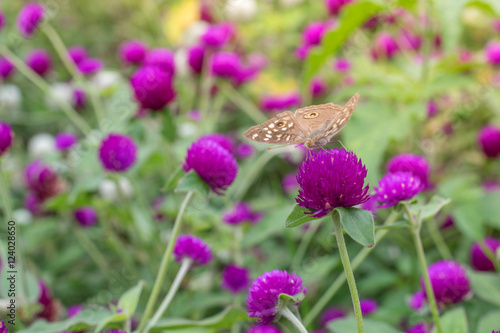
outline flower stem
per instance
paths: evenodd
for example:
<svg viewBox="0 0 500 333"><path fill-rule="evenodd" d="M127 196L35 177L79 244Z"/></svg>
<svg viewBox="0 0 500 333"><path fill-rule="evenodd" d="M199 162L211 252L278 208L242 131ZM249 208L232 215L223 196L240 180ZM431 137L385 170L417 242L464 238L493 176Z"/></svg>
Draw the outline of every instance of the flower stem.
<svg viewBox="0 0 500 333"><path fill-rule="evenodd" d="M284 317L288 319L298 330L301 333L308 333L307 329L304 326L300 320L292 313L288 307L283 307L285 308L280 309L280 314Z"/></svg>
<svg viewBox="0 0 500 333"><path fill-rule="evenodd" d="M225 85L221 90L224 95L235 104L253 120L254 122L259 123L265 122L267 119L262 113L254 104L249 101L235 89L229 85Z"/></svg>
<svg viewBox="0 0 500 333"><path fill-rule="evenodd" d="M81 245L89 255L102 272L107 278L112 278L112 274L107 270L110 266L109 264L96 246L92 242L83 231L74 228L75 235L77 239Z"/></svg>
<svg viewBox="0 0 500 333"><path fill-rule="evenodd" d="M152 319L151 319L144 332L147 333L154 326L164 313L167 308L175 295L181 283L187 272L191 266L192 262L190 258L184 258L181 264L181 266L167 294L165 298L156 312Z"/></svg>
<svg viewBox="0 0 500 333"><path fill-rule="evenodd" d="M318 229L321 225L320 221L315 222L317 223L312 223L310 224L308 229L303 236L295 254L292 260L291 266L294 270L298 269L299 266L312 240L314 235Z"/></svg>
<svg viewBox="0 0 500 333"><path fill-rule="evenodd" d="M443 259L448 260L453 258L453 256L450 250L444 241L443 237L442 237L441 233L437 227L435 219L430 221L427 221L426 225L427 225L429 232L440 254Z"/></svg>
<svg viewBox="0 0 500 333"><path fill-rule="evenodd" d="M420 234L420 230L421 222L415 220L411 211L406 204L404 206L405 212L409 220L412 225L411 231L417 253L418 258L425 284L426 293L428 300L433 319L438 333L443 333L441 326L439 317L439 313L435 296L431 283L427 267L425 255L422 244Z"/></svg>
<svg viewBox="0 0 500 333"><path fill-rule="evenodd" d="M330 287L324 292L322 297L317 301L311 310L304 319L304 323L307 325L311 324L326 306L340 288L344 283L346 279L346 276L341 274L336 279ZM372 249L373 248L363 248L355 257L352 262L352 269L356 270L359 265L363 262ZM392 211L388 217L383 225L388 226L392 225L396 220L399 214L395 211ZM389 229L381 229L376 232L375 237L375 244L378 244L381 239L389 232Z"/></svg>
<svg viewBox="0 0 500 333"><path fill-rule="evenodd" d="M332 215L335 233L340 254L341 259L349 288L351 295L352 300L358 329L358 333L362 333L364 332L362 316L359 297L356 285L347 250L343 233L341 221L339 215L334 211Z"/></svg>
<svg viewBox="0 0 500 333"><path fill-rule="evenodd" d="M13 217L13 213L12 206L10 198L9 187L5 177L3 169L2 164L0 164L0 192L3 199L2 201L3 205L3 211L5 220L10 221ZM0 158L0 163L3 162L2 158L1 160Z"/></svg>
<svg viewBox="0 0 500 333"><path fill-rule="evenodd" d="M152 291L147 304L146 309L141 320L137 331L140 332L143 330L156 302L159 293L161 289L161 286L165 279L169 262L172 256L174 246L176 242L180 229L182 222L182 218L188 204L194 193L190 191L186 195L177 215L169 242L164 254L162 260Z"/></svg>

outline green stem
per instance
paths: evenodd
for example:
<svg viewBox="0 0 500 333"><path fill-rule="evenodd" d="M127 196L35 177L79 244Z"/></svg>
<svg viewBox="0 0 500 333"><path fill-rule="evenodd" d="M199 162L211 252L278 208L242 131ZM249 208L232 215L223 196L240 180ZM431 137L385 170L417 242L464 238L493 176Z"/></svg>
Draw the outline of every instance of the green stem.
<svg viewBox="0 0 500 333"><path fill-rule="evenodd" d="M309 224L309 227L305 234L301 237L301 241L295 254L292 260L291 267L295 270L297 270L312 240L314 235L318 229L321 225L320 221L317 221L314 223Z"/></svg>
<svg viewBox="0 0 500 333"><path fill-rule="evenodd" d="M181 264L181 266L167 294L165 298L145 329L145 333L149 332L150 329L154 326L164 313L178 290L179 287L186 274L191 266L192 262L190 258L184 258Z"/></svg>
<svg viewBox="0 0 500 333"><path fill-rule="evenodd" d="M441 326L439 317L439 313L435 296L431 283L430 278L428 272L424 250L422 244L420 234L420 230L421 222L415 220L411 211L406 204L404 206L405 212L409 220L412 225L411 231L420 266L421 272L424 279L427 297L434 322L437 329L437 333L443 333Z"/></svg>
<svg viewBox="0 0 500 333"><path fill-rule="evenodd" d="M110 266L109 264L96 246L92 242L83 231L79 230L75 228L74 231L76 237L81 245L89 255L105 276L112 279L112 274L107 270Z"/></svg>
<svg viewBox="0 0 500 333"><path fill-rule="evenodd" d="M480 248L488 259L493 263L494 267L497 272L500 272L500 264L497 258L496 259L496 254L487 246L484 240L484 239L480 241L479 240L478 244Z"/></svg>
<svg viewBox="0 0 500 333"><path fill-rule="evenodd" d="M357 324L358 333L364 333L362 314L361 310L359 297L352 268L350 262L345 241L343 234L343 230L339 214L334 211L332 216L336 238L340 254L341 259L349 288L351 295L352 300Z"/></svg>
<svg viewBox="0 0 500 333"><path fill-rule="evenodd" d="M16 68L20 72L29 80L39 88L44 94L49 95L51 87L32 70L27 66L25 65L23 61L16 56L5 46L0 46L0 54L3 54ZM56 97L55 102L61 109L66 115L83 134L87 135L91 132L91 128L79 114L69 104L57 98Z"/></svg>
<svg viewBox="0 0 500 333"><path fill-rule="evenodd" d="M304 326L300 320L292 313L288 307L283 307L285 308L280 309L280 314L284 317L288 319L298 330L301 333L308 333L307 329Z"/></svg>
<svg viewBox="0 0 500 333"><path fill-rule="evenodd" d="M13 217L13 213L12 206L10 198L10 192L9 188L8 183L4 174L3 165L2 167L3 161L4 160L0 159L0 192L3 199L2 201L5 220L10 221Z"/></svg>
<svg viewBox="0 0 500 333"><path fill-rule="evenodd" d="M422 34L423 38L422 54L423 58L422 61L421 76L421 80L424 85L427 80L428 76L429 68L430 57L432 49L432 35L431 33L429 9L430 3L428 0L420 0L421 12L424 17L425 21L423 25L423 30Z"/></svg>
<svg viewBox="0 0 500 333"><path fill-rule="evenodd" d="M309 326L317 317L323 310L334 296L346 280L346 276L341 274L336 279L319 300L315 304L311 310L306 316L304 320L305 325ZM352 269L356 270L359 265L363 262L372 249L373 248L363 248L355 257L352 262ZM388 217L383 225L388 226L393 225L399 215L394 209ZM389 229L383 229L376 232L375 237L375 244L378 244L380 240L384 238L389 231Z"/></svg>
<svg viewBox="0 0 500 333"><path fill-rule="evenodd" d="M259 123L265 122L267 119L262 113L254 104L250 102L238 91L229 85L222 88L221 93L223 94L230 100L239 107L240 107L242 111L246 113L254 122Z"/></svg>
<svg viewBox="0 0 500 333"><path fill-rule="evenodd" d="M441 233L437 227L435 219L430 221L427 221L426 225L427 225L429 232L440 254L443 259L448 260L453 258L453 256L450 250L444 241L443 237L442 237Z"/></svg>
<svg viewBox="0 0 500 333"><path fill-rule="evenodd" d="M169 262L172 256L173 249L177 239L180 229L182 222L182 218L188 204L193 195L193 192L188 192L185 197L182 203L176 218L172 232L172 234L162 260L159 271L156 278L152 291L147 304L146 309L141 320L137 331L141 333L147 322L155 304L162 285L165 279Z"/></svg>

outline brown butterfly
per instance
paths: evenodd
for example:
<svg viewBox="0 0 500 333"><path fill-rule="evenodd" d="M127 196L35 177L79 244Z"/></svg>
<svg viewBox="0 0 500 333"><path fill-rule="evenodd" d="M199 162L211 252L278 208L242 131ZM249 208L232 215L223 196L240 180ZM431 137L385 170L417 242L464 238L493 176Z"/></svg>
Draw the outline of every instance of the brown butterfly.
<svg viewBox="0 0 500 333"><path fill-rule="evenodd" d="M331 138L343 128L350 118L357 105L359 95L357 92L347 103L344 107L331 103L310 106L298 109L294 113L287 111L278 114L273 118L259 125L254 126L247 130L243 135L247 139L259 142L277 144L291 145L296 144L304 144L305 148L310 149L317 148L325 145L329 142Z"/></svg>

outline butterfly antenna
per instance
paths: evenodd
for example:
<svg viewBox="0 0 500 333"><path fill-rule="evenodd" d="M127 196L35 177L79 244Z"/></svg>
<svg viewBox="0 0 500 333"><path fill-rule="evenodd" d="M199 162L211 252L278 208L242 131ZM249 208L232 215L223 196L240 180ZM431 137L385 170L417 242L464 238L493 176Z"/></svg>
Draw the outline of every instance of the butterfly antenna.
<svg viewBox="0 0 500 333"><path fill-rule="evenodd" d="M289 146L288 143L287 145L283 145L272 147L268 147L267 150L271 150L275 149L282 148Z"/></svg>

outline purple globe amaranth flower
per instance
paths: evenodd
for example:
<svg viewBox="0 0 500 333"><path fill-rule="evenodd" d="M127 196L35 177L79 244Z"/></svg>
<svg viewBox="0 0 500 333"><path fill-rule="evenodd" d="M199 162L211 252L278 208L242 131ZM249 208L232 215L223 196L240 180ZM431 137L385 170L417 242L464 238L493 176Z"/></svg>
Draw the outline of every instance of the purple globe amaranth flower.
<svg viewBox="0 0 500 333"><path fill-rule="evenodd" d="M469 278L467 277L466 270L455 261L438 261L428 267L428 272L433 290L436 298L436 302L443 305L461 302L470 291L470 287ZM427 298L423 277L421 280L421 286Z"/></svg>
<svg viewBox="0 0 500 333"><path fill-rule="evenodd" d="M276 327L272 325L254 325L256 326L252 326L246 333L282 333L282 331Z"/></svg>
<svg viewBox="0 0 500 333"><path fill-rule="evenodd" d="M390 59L394 57L399 50L399 47L394 37L390 34L386 32L381 32L376 38L373 46L371 52L372 56L375 60L380 58L385 59Z"/></svg>
<svg viewBox="0 0 500 333"><path fill-rule="evenodd" d="M371 194L369 199L365 202L361 204L361 208L367 210L371 212L373 216L375 216L377 212L378 208L376 195Z"/></svg>
<svg viewBox="0 0 500 333"><path fill-rule="evenodd" d="M308 55L311 47L306 45L301 45L297 47L294 53L297 59L302 60L304 60Z"/></svg>
<svg viewBox="0 0 500 333"><path fill-rule="evenodd" d="M406 333L430 333L430 328L424 323L419 323L409 328L404 332Z"/></svg>
<svg viewBox="0 0 500 333"><path fill-rule="evenodd" d="M417 51L419 50L422 44L422 38L418 35L411 32L405 29L402 29L399 38L399 42L403 49Z"/></svg>
<svg viewBox="0 0 500 333"><path fill-rule="evenodd" d="M96 223L98 218L96 210L93 207L89 206L85 206L83 207L78 207L74 212L74 217L79 224L84 227L88 227L92 226Z"/></svg>
<svg viewBox="0 0 500 333"><path fill-rule="evenodd" d="M432 100L429 100L427 103L427 115L429 118L432 117L437 114L439 110L436 102Z"/></svg>
<svg viewBox="0 0 500 333"><path fill-rule="evenodd" d="M485 49L485 54L487 62L494 66L499 65L500 65L500 42L496 41L493 41L489 42Z"/></svg>
<svg viewBox="0 0 500 333"><path fill-rule="evenodd" d="M306 294L306 290L303 286L301 278L294 273L290 275L287 271L273 270L274 271L264 273L263 275L254 280L252 285L249 290L246 303L248 308L247 312L250 317L257 318L259 323L267 324L273 321L279 310L279 295L283 293L292 296L302 293Z"/></svg>
<svg viewBox="0 0 500 333"><path fill-rule="evenodd" d="M418 310L419 310L423 307L425 300L425 295L423 291L417 291L417 292L413 294L409 301L408 305L413 309L417 311Z"/></svg>
<svg viewBox="0 0 500 333"><path fill-rule="evenodd" d="M176 261L181 262L184 258L188 258L198 265L205 265L212 260L212 255L211 250L208 245L199 238L195 237L191 235L180 235L177 240L173 252Z"/></svg>
<svg viewBox="0 0 500 333"><path fill-rule="evenodd" d="M197 74L201 74L205 57L205 49L200 46L197 45L190 47L187 52L188 54L188 64L192 71Z"/></svg>
<svg viewBox="0 0 500 333"><path fill-rule="evenodd" d="M299 185L297 181L297 174L296 172L293 172L286 174L283 178L281 183L283 191L287 194L289 194L299 188Z"/></svg>
<svg viewBox="0 0 500 333"><path fill-rule="evenodd" d="M480 130L478 137L478 142L483 152L487 157L491 158L495 158L500 156L500 128L491 125L487 125Z"/></svg>
<svg viewBox="0 0 500 333"><path fill-rule="evenodd" d="M326 327L328 323L335 320L343 318L347 316L347 312L343 309L338 307L330 307L330 308L325 309L320 318L320 326L322 327Z"/></svg>
<svg viewBox="0 0 500 333"><path fill-rule="evenodd" d="M193 110L188 111L187 115L190 120L194 122L199 122L202 118L202 113L198 110L195 109Z"/></svg>
<svg viewBox="0 0 500 333"><path fill-rule="evenodd" d="M63 184L56 173L48 166L39 161L34 161L27 166L25 170L25 181L28 188L36 195L39 200L43 201L60 193L63 189Z"/></svg>
<svg viewBox="0 0 500 333"><path fill-rule="evenodd" d="M400 154L390 159L387 165L386 169L387 173L404 172L409 172L415 176L419 178L424 188L429 188L429 181L430 167L426 159L422 156L411 154Z"/></svg>
<svg viewBox="0 0 500 333"><path fill-rule="evenodd" d="M45 14L45 10L43 6L37 3L32 2L25 5L21 10L17 18L17 27L20 33L26 38L31 37L35 32L44 19Z"/></svg>
<svg viewBox="0 0 500 333"><path fill-rule="evenodd" d="M125 135L112 133L105 137L101 143L99 150L99 158L104 169L110 171L123 172L130 168L136 160L137 156L137 147L132 138Z"/></svg>
<svg viewBox="0 0 500 333"><path fill-rule="evenodd" d="M150 50L145 57L143 67L151 66L155 66L163 70L172 76L176 75L175 74L175 65L174 54L171 50L163 48L155 48L157 49Z"/></svg>
<svg viewBox="0 0 500 333"><path fill-rule="evenodd" d="M146 56L147 52L147 46L143 42L135 40L127 41L121 44L119 48L119 57L122 62L127 65L140 65L144 60Z"/></svg>
<svg viewBox="0 0 500 333"><path fill-rule="evenodd" d="M229 137L223 134L217 133L213 133L215 134L211 134L205 135L200 137L199 140L211 140L215 142L232 154L234 154L234 149L235 151L234 145L234 141Z"/></svg>
<svg viewBox="0 0 500 333"><path fill-rule="evenodd" d="M75 64L79 64L82 61L88 57L88 53L87 49L81 46L73 46L68 49L68 54L69 56Z"/></svg>
<svg viewBox="0 0 500 333"><path fill-rule="evenodd" d="M236 53L228 52L216 52L212 57L210 63L211 74L217 77L232 79L236 80L239 72L241 68L241 62L240 58Z"/></svg>
<svg viewBox="0 0 500 333"><path fill-rule="evenodd" d="M52 60L50 54L46 51L42 49L35 49L30 52L26 57L25 63L35 72L40 76L45 77L52 68Z"/></svg>
<svg viewBox="0 0 500 333"><path fill-rule="evenodd" d="M138 69L133 75L131 79L131 83L135 98L143 109L149 109L154 111L158 111L164 108L169 103L175 99L176 95L174 89L172 80L173 80L172 76L167 72L156 66L150 66Z"/></svg>
<svg viewBox="0 0 500 333"><path fill-rule="evenodd" d="M313 211L305 214L311 214L315 217L322 217L329 213L334 209L338 207L349 207L361 204L369 199L368 191L369 187L368 185L364 187L364 181L367 175L367 170L358 157L352 152L342 149L335 148L315 153L311 152L300 166L297 176L297 180L300 186L298 198L295 200L300 206Z"/></svg>
<svg viewBox="0 0 500 333"><path fill-rule="evenodd" d="M233 182L237 174L238 168L236 161L230 152L212 140L199 140L193 143L187 152L187 156L183 165L184 170L188 171L192 169L199 175L202 180L210 186L211 190L220 195Z"/></svg>
<svg viewBox="0 0 500 333"><path fill-rule="evenodd" d="M81 89L77 88L78 89L74 89L73 94L73 102L72 100L74 107L78 110L84 108L86 104L86 96L85 92Z"/></svg>
<svg viewBox="0 0 500 333"><path fill-rule="evenodd" d="M494 264L484 252L478 242L477 242L472 245L470 252L471 265L475 270L482 271L495 271L495 267ZM496 257L497 250L500 248L500 239L490 238L485 238L484 242L487 248L489 248Z"/></svg>
<svg viewBox="0 0 500 333"><path fill-rule="evenodd" d="M99 60L94 58L87 58L85 59L84 59L78 63L77 62L77 67L80 72L85 75L90 75L94 74L98 72L102 69L104 68L103 62Z"/></svg>
<svg viewBox="0 0 500 333"><path fill-rule="evenodd" d="M30 192L25 196L24 201L24 207L34 216L40 216L44 214L43 202L38 197L35 193Z"/></svg>
<svg viewBox="0 0 500 333"><path fill-rule="evenodd" d="M83 310L83 306L79 305L74 305L76 306L72 306L67 309L67 314L68 318L74 317L75 316Z"/></svg>
<svg viewBox="0 0 500 333"><path fill-rule="evenodd" d="M42 306L42 310L35 316L38 318L42 318L50 322L55 321L59 316L61 309L60 305L54 298L51 292L48 288L46 284L41 280L39 280L38 283L40 291L40 295L38 301L38 303Z"/></svg>
<svg viewBox="0 0 500 333"><path fill-rule="evenodd" d="M330 24L326 22L313 22L306 27L302 34L302 41L303 45L308 46L315 46L320 44L322 39Z"/></svg>
<svg viewBox="0 0 500 333"><path fill-rule="evenodd" d="M0 156L1 156L7 152L10 148L12 144L14 137L14 133L10 125L6 124L7 123L0 122Z"/></svg>
<svg viewBox="0 0 500 333"><path fill-rule="evenodd" d="M8 333L8 329L5 324L4 321L0 320L0 333ZM271 330L270 332L272 332Z"/></svg>
<svg viewBox="0 0 500 333"><path fill-rule="evenodd" d="M265 111L273 112L280 111L300 106L301 102L301 98L299 94L295 92L285 94L281 95L269 95L261 97L260 104L261 108Z"/></svg>
<svg viewBox="0 0 500 333"><path fill-rule="evenodd" d="M223 222L234 225L243 223L244 222L256 223L262 218L262 213L257 212L253 212L248 204L244 202L236 203L231 211L228 211L223 214Z"/></svg>
<svg viewBox="0 0 500 333"><path fill-rule="evenodd" d="M418 177L414 176L411 172L394 172L396 173L391 173L383 177L378 183L378 189L376 186L374 189L377 195L377 201L382 204L379 208L386 208L391 207L402 201L410 199L419 193L423 189L423 185Z"/></svg>
<svg viewBox="0 0 500 333"><path fill-rule="evenodd" d="M5 79L9 78L11 74L15 71L15 67L14 66L7 58L0 56L0 77L4 79Z"/></svg>
<svg viewBox="0 0 500 333"><path fill-rule="evenodd" d="M309 88L310 94L314 97L318 97L322 95L326 92L327 88L327 84L326 83L323 79L319 78L314 78L311 82Z"/></svg>
<svg viewBox="0 0 500 333"><path fill-rule="evenodd" d="M247 289L250 282L250 272L247 268L234 265L228 265L223 269L222 274L222 288L226 289L230 291L235 294Z"/></svg>
<svg viewBox="0 0 500 333"><path fill-rule="evenodd" d="M235 33L235 28L233 24L228 22L223 22L216 25L209 26L201 37L201 41L202 41L204 45L214 48L220 48L226 44L234 37Z"/></svg>
<svg viewBox="0 0 500 333"><path fill-rule="evenodd" d="M64 133L59 133L55 138L55 143L56 149L57 149L61 151L66 151L72 148L78 142L78 138L74 133L66 132L62 132Z"/></svg>
<svg viewBox="0 0 500 333"><path fill-rule="evenodd" d="M371 299L362 299L364 300L360 300L360 303L361 311L363 315L367 315L371 314L377 310L378 308L378 304L375 300Z"/></svg>
<svg viewBox="0 0 500 333"><path fill-rule="evenodd" d="M325 3L328 10L331 15L338 15L343 7L348 4L354 1L355 0L325 0Z"/></svg>
<svg viewBox="0 0 500 333"><path fill-rule="evenodd" d="M334 69L339 72L348 72L351 68L351 64L349 60L344 58L339 58L335 60L334 65Z"/></svg>
<svg viewBox="0 0 500 333"><path fill-rule="evenodd" d="M255 149L251 144L244 142L239 144L238 144L236 148L236 155L238 158L245 159L250 157L254 155L255 153Z"/></svg>

